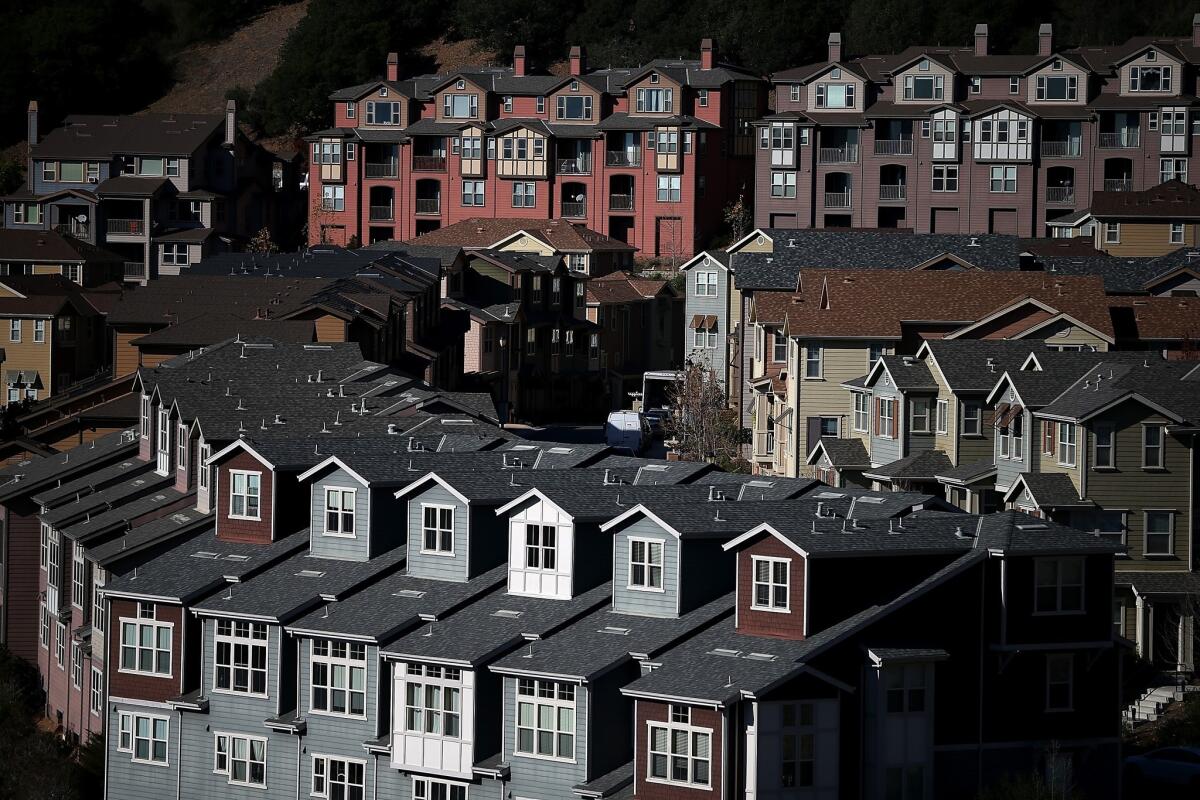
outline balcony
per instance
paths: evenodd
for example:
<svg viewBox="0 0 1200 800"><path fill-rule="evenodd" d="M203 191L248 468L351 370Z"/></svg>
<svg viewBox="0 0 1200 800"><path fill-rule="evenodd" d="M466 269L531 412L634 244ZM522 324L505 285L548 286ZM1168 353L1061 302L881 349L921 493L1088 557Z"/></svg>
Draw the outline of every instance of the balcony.
<svg viewBox="0 0 1200 800"><path fill-rule="evenodd" d="M77 238L85 238L89 236L90 230L90 222L82 222L72 221L68 223L55 225L54 230L59 234L71 236Z"/></svg>
<svg viewBox="0 0 1200 800"><path fill-rule="evenodd" d="M145 277L145 265L141 262L124 262L124 278L130 280L143 280Z"/></svg>
<svg viewBox="0 0 1200 800"><path fill-rule="evenodd" d="M1074 202L1075 198L1074 186L1048 186L1046 189L1046 203L1052 203L1069 204Z"/></svg>
<svg viewBox="0 0 1200 800"><path fill-rule="evenodd" d="M1140 129L1126 129L1126 130L1114 132L1101 132L1099 135L1099 147L1102 149L1127 149L1138 148L1140 144Z"/></svg>
<svg viewBox="0 0 1200 800"><path fill-rule="evenodd" d="M874 144L874 153L877 155L911 155L913 152L913 139L891 139L889 140L876 140Z"/></svg>
<svg viewBox="0 0 1200 800"><path fill-rule="evenodd" d="M641 148L632 148L618 151L606 151L606 165L612 167L637 167L641 165Z"/></svg>
<svg viewBox="0 0 1200 800"><path fill-rule="evenodd" d="M774 431L770 432L756 431L754 434L753 451L755 457L760 459L773 456L775 448L775 436Z"/></svg>
<svg viewBox="0 0 1200 800"><path fill-rule="evenodd" d="M859 148L857 144L847 144L839 147L823 147L819 148L818 159L818 164L833 164L858 163Z"/></svg>
<svg viewBox="0 0 1200 800"><path fill-rule="evenodd" d="M107 219L107 234L142 236L146 235L146 227L143 219Z"/></svg>
<svg viewBox="0 0 1200 800"><path fill-rule="evenodd" d="M1040 152L1042 157L1053 158L1079 158L1081 154L1080 140L1076 140L1060 141L1045 141L1041 142Z"/></svg>
<svg viewBox="0 0 1200 800"><path fill-rule="evenodd" d="M415 210L417 214L440 214L440 198L425 199L417 198L415 202L416 203Z"/></svg>
<svg viewBox="0 0 1200 800"><path fill-rule="evenodd" d="M847 190L843 192L824 192L824 204L826 209L837 208L851 208L851 192Z"/></svg>
<svg viewBox="0 0 1200 800"><path fill-rule="evenodd" d="M573 158L558 159L556 163L556 170L559 175L589 175L592 171L592 162L590 154L582 154Z"/></svg>
<svg viewBox="0 0 1200 800"><path fill-rule="evenodd" d="M610 197L609 209L615 211L629 211L633 210L633 198L632 194L611 194Z"/></svg>
<svg viewBox="0 0 1200 800"><path fill-rule="evenodd" d="M446 157L443 155L413 155L413 167L414 171L436 171L441 172L446 170Z"/></svg>
<svg viewBox="0 0 1200 800"><path fill-rule="evenodd" d="M1127 192L1132 191L1132 179L1104 179L1104 191L1109 192Z"/></svg>
<svg viewBox="0 0 1200 800"><path fill-rule="evenodd" d="M562 216L566 218L584 218L586 215L586 202L564 202L562 204Z"/></svg>
<svg viewBox="0 0 1200 800"><path fill-rule="evenodd" d="M396 178L398 175L398 165L395 161L388 163L371 163L369 162L365 164L365 176L368 178Z"/></svg>
<svg viewBox="0 0 1200 800"><path fill-rule="evenodd" d="M369 208L369 221L392 221L394 218L393 206L389 205L371 205Z"/></svg>
<svg viewBox="0 0 1200 800"><path fill-rule="evenodd" d="M896 185L879 185L879 197L880 201L902 201L906 199L906 185L900 184ZM829 208L829 202L825 203Z"/></svg>

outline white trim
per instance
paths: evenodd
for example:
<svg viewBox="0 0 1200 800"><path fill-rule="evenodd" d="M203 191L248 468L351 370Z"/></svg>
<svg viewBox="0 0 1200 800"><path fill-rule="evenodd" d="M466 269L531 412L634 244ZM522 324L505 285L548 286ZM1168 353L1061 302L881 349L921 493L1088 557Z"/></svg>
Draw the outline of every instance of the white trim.
<svg viewBox="0 0 1200 800"><path fill-rule="evenodd" d="M277 468L260 454L244 439L239 439L209 457L209 463L212 463L223 458L228 454L239 449L244 451L252 456L273 471Z"/></svg>
<svg viewBox="0 0 1200 800"><path fill-rule="evenodd" d="M321 485L324 495L322 510L323 522L322 536L351 539L356 539L356 528L358 519L357 508L357 490L338 486ZM339 504L343 503L345 493L350 495L350 531L330 531L329 526L329 496L331 492L339 492ZM336 512L339 522L339 528L346 512L344 505L340 505Z"/></svg>
<svg viewBox="0 0 1200 800"><path fill-rule="evenodd" d="M175 655L173 651L174 639L174 623L139 617L119 617L116 635L118 648L117 657L118 672L128 674L138 674L156 678L169 679L174 677ZM168 672L148 671L137 668L129 669L125 668L123 655L126 645L124 637L126 623L134 625L136 640L132 645L136 663L140 663L140 654L145 648L141 644L141 628L146 625L155 629L154 645L149 648L154 654L156 664L158 651L158 628L167 628L170 632L170 646L167 650L171 668Z"/></svg>
<svg viewBox="0 0 1200 800"><path fill-rule="evenodd" d="M790 596L792 585L791 565L792 559L773 556L766 556L750 554L751 562L751 577L750 610L763 612L791 614L791 600ZM782 584L785 590L785 597L786 605L782 607L773 606L775 588L781 585L774 580L774 567L778 564L786 564L786 583ZM771 605L759 605L757 598L757 588L759 584L768 586L771 596ZM768 581L764 584L757 577L757 565L761 562L767 563L769 567Z"/></svg>
<svg viewBox="0 0 1200 800"><path fill-rule="evenodd" d="M419 552L423 555L446 558L452 558L456 555L455 544L455 527L457 506L441 503L430 503L420 502L420 509L421 518L420 523L420 531ZM426 548L425 535L427 530L434 530L439 544L442 531L447 529L441 528L440 513L433 529L427 528L425 521L426 509L439 512L447 509L451 514L450 525L448 529L450 545L450 550L443 550L438 547L432 549Z"/></svg>
<svg viewBox="0 0 1200 800"><path fill-rule="evenodd" d="M315 474L332 465L336 465L365 487L369 487L371 483L356 472L337 456L329 456L318 464L298 475L296 481L303 482Z"/></svg>
<svg viewBox="0 0 1200 800"><path fill-rule="evenodd" d="M574 518L540 491L538 488L532 488L515 499L500 507L495 510L496 516L502 516L530 499L536 499L549 504L559 511L565 518L573 523Z"/></svg>
<svg viewBox="0 0 1200 800"><path fill-rule="evenodd" d="M226 469L229 487L228 506L228 518L233 519L252 521L262 521L262 472L234 469ZM239 475L246 478L246 490L239 495L244 499L245 507L248 511L249 505L248 501L250 496L249 487L249 477L254 476L258 478L258 484L255 496L258 501L258 513L253 516L246 514L234 514L233 509L233 502L235 495L233 488L233 478Z"/></svg>
<svg viewBox="0 0 1200 800"><path fill-rule="evenodd" d="M310 797L329 798L330 773L328 761L332 760L343 762L347 764L355 764L362 766L362 782L363 796L367 797L367 761L363 759L351 758L341 755L322 753L310 753ZM319 760L326 762L323 776L324 786L320 792L316 787L316 763ZM350 786L348 780L345 786ZM350 771L347 770L347 778Z"/></svg>
<svg viewBox="0 0 1200 800"><path fill-rule="evenodd" d="M694 790L713 791L713 729L695 726L690 723L681 723L670 720L671 712L670 706L683 704L668 703L668 721L645 720L647 732L646 739L646 771L645 780L649 783L678 786ZM708 778L704 784L691 780L680 781L667 777L657 777L652 774L653 739L652 730L656 727L666 730L668 735L667 750L662 753L667 760L667 775L671 775L672 769L671 759L679 756L671 752L671 731L682 731L688 734L688 752L686 756L688 773L692 775L693 761L698 760L706 761L708 765ZM708 757L700 759L692 753L693 733L708 736ZM691 715L689 707L689 721Z"/></svg>
<svg viewBox="0 0 1200 800"><path fill-rule="evenodd" d="M767 533L774 537L803 557L807 558L810 555L798 545L792 542L776 530L769 523L761 523L750 530L731 540L722 545L722 549L726 551L730 550L747 540L756 536L761 533Z"/></svg>
<svg viewBox="0 0 1200 800"><path fill-rule="evenodd" d="M666 540L643 536L628 536L627 540L628 544L627 577L626 588L631 591L655 593L666 593L665 584L666 568L665 564L666 552ZM647 545L646 553L648 559L640 564L646 571L647 583L640 585L633 583L633 571L635 564L633 557L633 545L636 541ZM660 548L658 567L660 571L660 585L656 587L650 584L649 579L653 565L653 560L649 559L650 547L656 545Z"/></svg>
<svg viewBox="0 0 1200 800"><path fill-rule="evenodd" d="M678 539L681 538L681 534L655 514L644 505L639 503L621 514L599 525L598 529L602 532L606 532L639 513L658 524L663 530Z"/></svg>
<svg viewBox="0 0 1200 800"><path fill-rule="evenodd" d="M469 500L438 475L434 472L429 472L395 492L393 496L398 499L420 488L429 480L433 481L457 498L465 505L469 505Z"/></svg>
<svg viewBox="0 0 1200 800"><path fill-rule="evenodd" d="M1178 511L1174 508L1142 508L1142 521L1143 557L1162 558L1175 556L1176 518ZM1169 530L1166 535L1160 532L1152 534L1148 533L1148 515L1153 514L1169 514ZM1149 552L1147 546L1150 535L1160 536L1170 535L1170 547L1168 551L1162 552Z"/></svg>
<svg viewBox="0 0 1200 800"><path fill-rule="evenodd" d="M118 711L117 739L116 748L117 752L129 753L131 762L169 768L170 717L161 715L145 714L129 711ZM136 755L137 747L137 722L139 718L148 720L150 727L148 742L150 758L140 758ZM166 724L166 738L161 740L164 744L164 759L158 760L153 758L154 736L154 722L162 722ZM121 740L125 734L124 726L126 719L131 723L128 729L129 741L129 747L123 747Z"/></svg>
<svg viewBox="0 0 1200 800"><path fill-rule="evenodd" d="M263 789L267 788L268 737L223 731L213 730L213 774L224 775L229 785ZM247 766L246 773L248 779L250 774L250 742L261 742L263 747L262 755L263 777L263 783L258 783L233 779L232 763L233 759L232 746L234 739L245 740L247 748L246 761ZM226 767L222 771L217 764L217 741L223 737L226 741L226 749L225 753Z"/></svg>

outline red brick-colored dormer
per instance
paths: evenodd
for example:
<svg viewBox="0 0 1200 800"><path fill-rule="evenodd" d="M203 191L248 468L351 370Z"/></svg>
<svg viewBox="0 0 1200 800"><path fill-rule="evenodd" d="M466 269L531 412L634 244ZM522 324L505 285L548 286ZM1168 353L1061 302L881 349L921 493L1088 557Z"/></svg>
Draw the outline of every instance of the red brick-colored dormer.
<svg viewBox="0 0 1200 800"><path fill-rule="evenodd" d="M806 636L805 591L806 557L772 534L764 532L746 541L737 551L737 603L736 626L738 632L751 635L800 640Z"/></svg>

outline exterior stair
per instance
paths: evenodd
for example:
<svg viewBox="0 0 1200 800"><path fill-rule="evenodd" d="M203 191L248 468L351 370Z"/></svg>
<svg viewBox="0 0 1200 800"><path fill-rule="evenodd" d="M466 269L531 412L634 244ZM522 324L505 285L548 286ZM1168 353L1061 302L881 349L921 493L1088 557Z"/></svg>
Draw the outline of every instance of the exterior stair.
<svg viewBox="0 0 1200 800"><path fill-rule="evenodd" d="M1181 689L1177 684L1167 684L1150 688L1136 701L1128 706L1123 713L1123 717L1130 726L1145 722L1152 722L1158 719L1170 704L1183 699L1185 692L1200 691L1200 686L1186 686Z"/></svg>

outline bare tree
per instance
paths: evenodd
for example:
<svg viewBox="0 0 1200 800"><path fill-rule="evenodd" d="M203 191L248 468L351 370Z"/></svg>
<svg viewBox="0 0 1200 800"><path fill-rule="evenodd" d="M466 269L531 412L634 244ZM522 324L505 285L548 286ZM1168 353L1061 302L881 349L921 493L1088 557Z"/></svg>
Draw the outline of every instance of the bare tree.
<svg viewBox="0 0 1200 800"><path fill-rule="evenodd" d="M725 221L729 227L734 242L740 241L749 230L752 220L751 210L743 194L739 193L737 199L726 205L723 211Z"/></svg>
<svg viewBox="0 0 1200 800"><path fill-rule="evenodd" d="M252 236L248 246L248 250L255 253L270 254L276 253L280 250L278 246L273 240L269 228L265 226Z"/></svg>
<svg viewBox="0 0 1200 800"><path fill-rule="evenodd" d="M749 464L741 457L741 446L745 441L745 434L739 425L736 412L728 407L724 393L711 368L695 361L689 361L674 384L667 390L673 412L665 424L665 433L677 451L689 460L713 462L729 471L749 472Z"/></svg>

